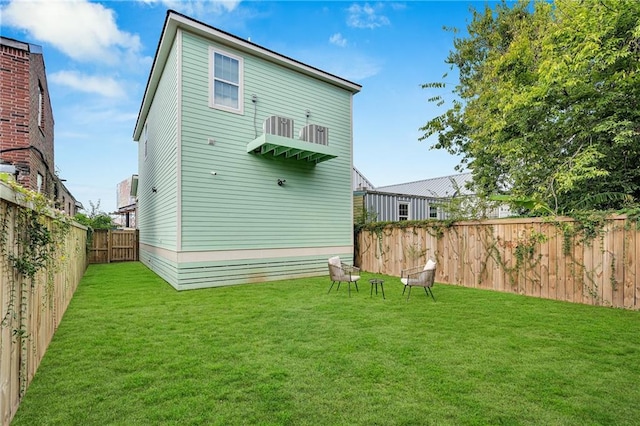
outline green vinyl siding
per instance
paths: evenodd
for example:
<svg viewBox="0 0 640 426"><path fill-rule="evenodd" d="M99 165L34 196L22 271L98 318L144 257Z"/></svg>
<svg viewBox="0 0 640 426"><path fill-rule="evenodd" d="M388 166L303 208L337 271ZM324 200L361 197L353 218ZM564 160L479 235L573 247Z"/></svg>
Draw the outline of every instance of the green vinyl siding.
<svg viewBox="0 0 640 426"><path fill-rule="evenodd" d="M324 275L328 275L328 265L326 256L300 256L298 257L283 257L267 259L252 259L217 262L205 262L183 263L178 266L179 285L173 285L176 289L181 290L241 284L257 283L261 282ZM350 253L341 253L342 258L348 258Z"/></svg>
<svg viewBox="0 0 640 426"><path fill-rule="evenodd" d="M269 281L315 276L328 274L327 256L310 256L282 257L266 259L250 259L210 262L186 262L178 263L156 255L142 248L140 254L140 261L147 266L177 290L185 290L201 288L254 283ZM345 259L349 258L350 253L335 253Z"/></svg>
<svg viewBox="0 0 640 426"><path fill-rule="evenodd" d="M352 245L351 142L351 93L345 90L298 72L211 42L203 38L184 32L182 38L181 177L181 237L182 251L347 246ZM272 114L294 119L294 139L304 124L311 123L329 127L329 146L337 150L338 157L318 164L292 159L276 158L246 152L246 145L262 133L262 122ZM209 52L212 47L244 59L244 115L209 108ZM279 178L287 180L284 186L276 185ZM251 102L254 94L258 103ZM311 117L305 117L308 109Z"/></svg>
<svg viewBox="0 0 640 426"><path fill-rule="evenodd" d="M169 260L161 256L159 256L149 251L143 246L140 250L139 258L142 263L175 288L179 290L178 270L178 266L177 262Z"/></svg>
<svg viewBox="0 0 640 426"><path fill-rule="evenodd" d="M175 42L170 52L147 118L148 145L146 159L144 149L144 133L138 142L139 152L138 224L140 231L140 243L177 251L177 241L178 173L177 161L178 149L178 60L177 46ZM156 193L151 189L156 187Z"/></svg>

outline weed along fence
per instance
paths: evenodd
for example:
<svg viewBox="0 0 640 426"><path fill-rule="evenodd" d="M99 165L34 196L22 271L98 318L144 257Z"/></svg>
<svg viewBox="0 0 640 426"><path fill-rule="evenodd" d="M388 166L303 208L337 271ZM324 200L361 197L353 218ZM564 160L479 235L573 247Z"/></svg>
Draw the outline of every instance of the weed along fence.
<svg viewBox="0 0 640 426"><path fill-rule="evenodd" d="M39 196L17 193L8 185L0 181L0 424L9 425L28 386L34 376L42 358L85 271L87 263L86 248L87 228L73 224L69 218L60 214L45 214Z"/></svg>
<svg viewBox="0 0 640 426"><path fill-rule="evenodd" d="M459 222L451 225L436 221L419 223L403 222L392 224L372 224L357 234L356 264L366 271L399 276L402 269L424 264L429 256L438 262L436 281L439 282L579 303L609 306L630 309L640 309L640 234L637 221L627 220L626 216L616 216L587 222L579 222L566 218L552 220L535 218Z"/></svg>
<svg viewBox="0 0 640 426"><path fill-rule="evenodd" d="M89 263L107 263L121 261L135 261L139 260L139 249L138 230L95 230L91 238L91 246L89 249Z"/></svg>

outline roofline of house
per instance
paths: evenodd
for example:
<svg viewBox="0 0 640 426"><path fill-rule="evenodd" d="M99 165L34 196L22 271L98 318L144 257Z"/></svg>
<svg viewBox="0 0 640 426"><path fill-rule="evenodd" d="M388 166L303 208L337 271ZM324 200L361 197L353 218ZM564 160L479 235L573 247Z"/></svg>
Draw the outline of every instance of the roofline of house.
<svg viewBox="0 0 640 426"><path fill-rule="evenodd" d="M319 79L354 93L359 92L362 86L358 84L329 73L278 53L254 43L189 17L173 10L168 10L163 28L149 76L133 134L134 141L138 141L155 92L159 83L160 77L178 29L182 29L219 43L256 56Z"/></svg>
<svg viewBox="0 0 640 426"><path fill-rule="evenodd" d="M0 36L0 45L2 45L29 52L35 54L42 54L42 46L22 41L7 37L3 36Z"/></svg>
<svg viewBox="0 0 640 426"><path fill-rule="evenodd" d="M376 189L372 190L364 189L357 189L353 191L354 195L363 195L367 194L384 195L401 197L421 199L430 200L445 200L453 197L440 197L435 195L433 196L416 195L412 194L400 193L389 192L379 191Z"/></svg>
<svg viewBox="0 0 640 426"><path fill-rule="evenodd" d="M431 178L424 179L401 183L376 187L376 189L380 188L393 187L402 185L406 185L430 181L442 179L452 178L456 178L467 175L472 175L472 173L470 172L465 172L461 173L450 175Z"/></svg>
<svg viewBox="0 0 640 426"><path fill-rule="evenodd" d="M56 175L55 178L60 185L64 188L65 192L71 196L75 204L77 203L77 199L75 197L70 191L64 183L66 180L67 179L63 179Z"/></svg>

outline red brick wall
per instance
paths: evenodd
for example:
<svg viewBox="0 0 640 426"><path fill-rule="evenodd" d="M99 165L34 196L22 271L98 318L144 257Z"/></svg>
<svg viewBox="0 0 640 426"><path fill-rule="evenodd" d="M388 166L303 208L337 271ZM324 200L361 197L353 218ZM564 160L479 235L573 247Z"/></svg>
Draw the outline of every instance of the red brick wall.
<svg viewBox="0 0 640 426"><path fill-rule="evenodd" d="M0 150L12 148L29 146L29 102L30 92L29 77L30 63L29 52L3 45L0 49L0 105ZM6 162L18 165L28 166L30 158L30 151L13 151L0 154L0 158ZM26 181L28 187L28 175Z"/></svg>
<svg viewBox="0 0 640 426"><path fill-rule="evenodd" d="M56 181L54 174L54 142L53 115L48 90L43 56L10 46L2 45L0 49L0 117L0 150L19 148L23 149L0 153L0 158L5 162L13 164L19 172L18 182L24 186L36 190L38 172L43 178L42 192L53 198ZM42 87L42 125L38 125L39 94Z"/></svg>

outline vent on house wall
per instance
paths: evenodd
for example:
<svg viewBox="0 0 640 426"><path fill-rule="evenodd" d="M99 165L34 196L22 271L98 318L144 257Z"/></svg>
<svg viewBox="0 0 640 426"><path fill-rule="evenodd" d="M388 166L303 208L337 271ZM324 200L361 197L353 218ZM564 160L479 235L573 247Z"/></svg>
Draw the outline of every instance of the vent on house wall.
<svg viewBox="0 0 640 426"><path fill-rule="evenodd" d="M264 121L263 126L263 131L268 134L272 134L289 138L293 138L293 131L294 125L293 120L288 118L277 116L270 116Z"/></svg>
<svg viewBox="0 0 640 426"><path fill-rule="evenodd" d="M303 127L300 131L299 138L302 140L323 145L328 145L328 128L314 124L310 124Z"/></svg>

